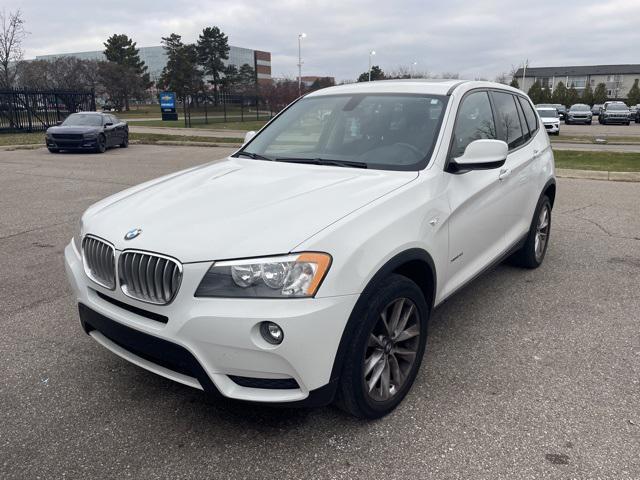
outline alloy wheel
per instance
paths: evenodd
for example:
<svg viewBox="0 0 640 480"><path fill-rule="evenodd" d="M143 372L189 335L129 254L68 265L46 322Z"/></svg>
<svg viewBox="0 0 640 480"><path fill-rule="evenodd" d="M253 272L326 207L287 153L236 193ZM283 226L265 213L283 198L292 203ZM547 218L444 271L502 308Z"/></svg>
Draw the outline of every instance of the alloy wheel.
<svg viewBox="0 0 640 480"><path fill-rule="evenodd" d="M536 228L536 232L534 246L534 250L536 261L541 262L544 253L548 238L550 224L549 205L544 205L539 214Z"/></svg>
<svg viewBox="0 0 640 480"><path fill-rule="evenodd" d="M414 302L407 298L397 298L391 302L382 310L376 323L370 333L365 353L363 375L365 391L372 400L382 402L389 400L398 393L406 382L412 368L416 361L417 352L419 348L420 326L419 312Z"/></svg>

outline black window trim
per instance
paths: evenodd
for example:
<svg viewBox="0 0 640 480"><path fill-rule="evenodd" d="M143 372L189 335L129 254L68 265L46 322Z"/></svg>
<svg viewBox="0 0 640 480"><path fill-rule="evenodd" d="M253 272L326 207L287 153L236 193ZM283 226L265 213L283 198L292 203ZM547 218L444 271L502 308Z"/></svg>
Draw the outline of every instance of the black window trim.
<svg viewBox="0 0 640 480"><path fill-rule="evenodd" d="M528 122L523 104L523 102L527 104L531 109L533 114L534 114L535 126L533 129L529 126L530 139L532 139L538 132L540 128L540 125L538 121L538 116L536 112L535 107L528 99L520 95L515 95L518 99L524 115L525 121L528 126Z"/></svg>
<svg viewBox="0 0 640 480"><path fill-rule="evenodd" d="M457 123L460 110L460 106L466 97L472 93L483 91L487 92L492 110L492 114L497 132L498 124L495 119L496 109L491 93L492 91L507 93L520 98L529 103L535 111L535 107L526 96L509 90L492 87L478 87L469 90L463 95L458 104L458 106L451 135L449 141L449 146L443 171L448 172L449 165L452 159L451 157L453 146L453 142L454 138L453 134ZM542 124L539 122L536 113L536 121L537 127L534 132L525 143L513 149L509 149L508 156L526 146L533 141L534 137L538 135Z"/></svg>
<svg viewBox="0 0 640 480"><path fill-rule="evenodd" d="M469 90L465 93L460 100L455 114L454 122L449 141L449 146L447 151L447 155L443 171L448 172L450 163L453 159L452 154L455 130L459 120L460 107L467 97L475 93L486 93L490 105L494 126L497 132L497 125L495 117L495 109L491 95L489 93L490 88L484 87L480 87Z"/></svg>
<svg viewBox="0 0 640 480"><path fill-rule="evenodd" d="M515 96L512 92L504 90L496 89L492 89L492 93L490 95L493 100L493 93L501 93L511 95L512 99L521 128L521 133L524 134L522 127L522 123L520 121L520 117L518 112L518 108L516 102ZM530 139L524 142L513 148L509 146L509 142L507 140L508 150L508 155L512 152L516 151L524 146L528 143ZM496 129L501 136L504 133L501 125L499 121L496 125Z"/></svg>

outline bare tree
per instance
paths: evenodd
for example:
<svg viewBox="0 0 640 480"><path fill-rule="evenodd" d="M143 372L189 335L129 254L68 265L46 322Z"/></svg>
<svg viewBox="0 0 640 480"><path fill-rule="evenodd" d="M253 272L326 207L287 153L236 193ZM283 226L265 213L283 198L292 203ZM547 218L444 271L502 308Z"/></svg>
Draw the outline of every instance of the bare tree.
<svg viewBox="0 0 640 480"><path fill-rule="evenodd" d="M17 63L23 59L22 43L27 34L24 28L24 20L19 9L14 12L6 13L4 9L0 12L0 85L4 88L12 88L14 84L16 68Z"/></svg>
<svg viewBox="0 0 640 480"><path fill-rule="evenodd" d="M497 83L499 83L507 85L510 81L510 77L507 73L503 72L496 76L495 81Z"/></svg>

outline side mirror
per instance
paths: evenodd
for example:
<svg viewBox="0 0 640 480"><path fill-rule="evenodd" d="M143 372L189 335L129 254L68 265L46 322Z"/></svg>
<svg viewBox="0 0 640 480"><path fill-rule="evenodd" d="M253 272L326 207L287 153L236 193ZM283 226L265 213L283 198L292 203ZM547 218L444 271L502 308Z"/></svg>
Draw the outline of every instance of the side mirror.
<svg viewBox="0 0 640 480"><path fill-rule="evenodd" d="M258 132L254 131L247 131L245 135L243 145L248 143L256 134Z"/></svg>
<svg viewBox="0 0 640 480"><path fill-rule="evenodd" d="M499 168L504 165L508 154L508 146L506 142L500 140L486 139L479 139L468 144L463 155L451 160L447 170L451 173L465 172L471 170L482 170Z"/></svg>

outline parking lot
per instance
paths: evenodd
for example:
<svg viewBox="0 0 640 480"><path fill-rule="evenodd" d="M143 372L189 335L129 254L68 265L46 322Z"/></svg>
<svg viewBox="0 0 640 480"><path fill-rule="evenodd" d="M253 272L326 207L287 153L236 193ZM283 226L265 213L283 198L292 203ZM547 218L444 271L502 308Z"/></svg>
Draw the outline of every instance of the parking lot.
<svg viewBox="0 0 640 480"><path fill-rule="evenodd" d="M64 272L63 251L84 208L105 196L148 179L227 155L231 149L154 146L135 146L103 154L50 154L44 149L0 152L0 422L0 479L63 478L439 478L510 479L519 478L640 479L640 183L559 179L549 251L542 268L528 272L503 264L470 285L434 313L423 366L412 391L395 413L375 422L358 421L331 407L320 409L276 409L208 398L202 393L147 372L116 357L82 332ZM623 135L635 127L608 127Z"/></svg>

